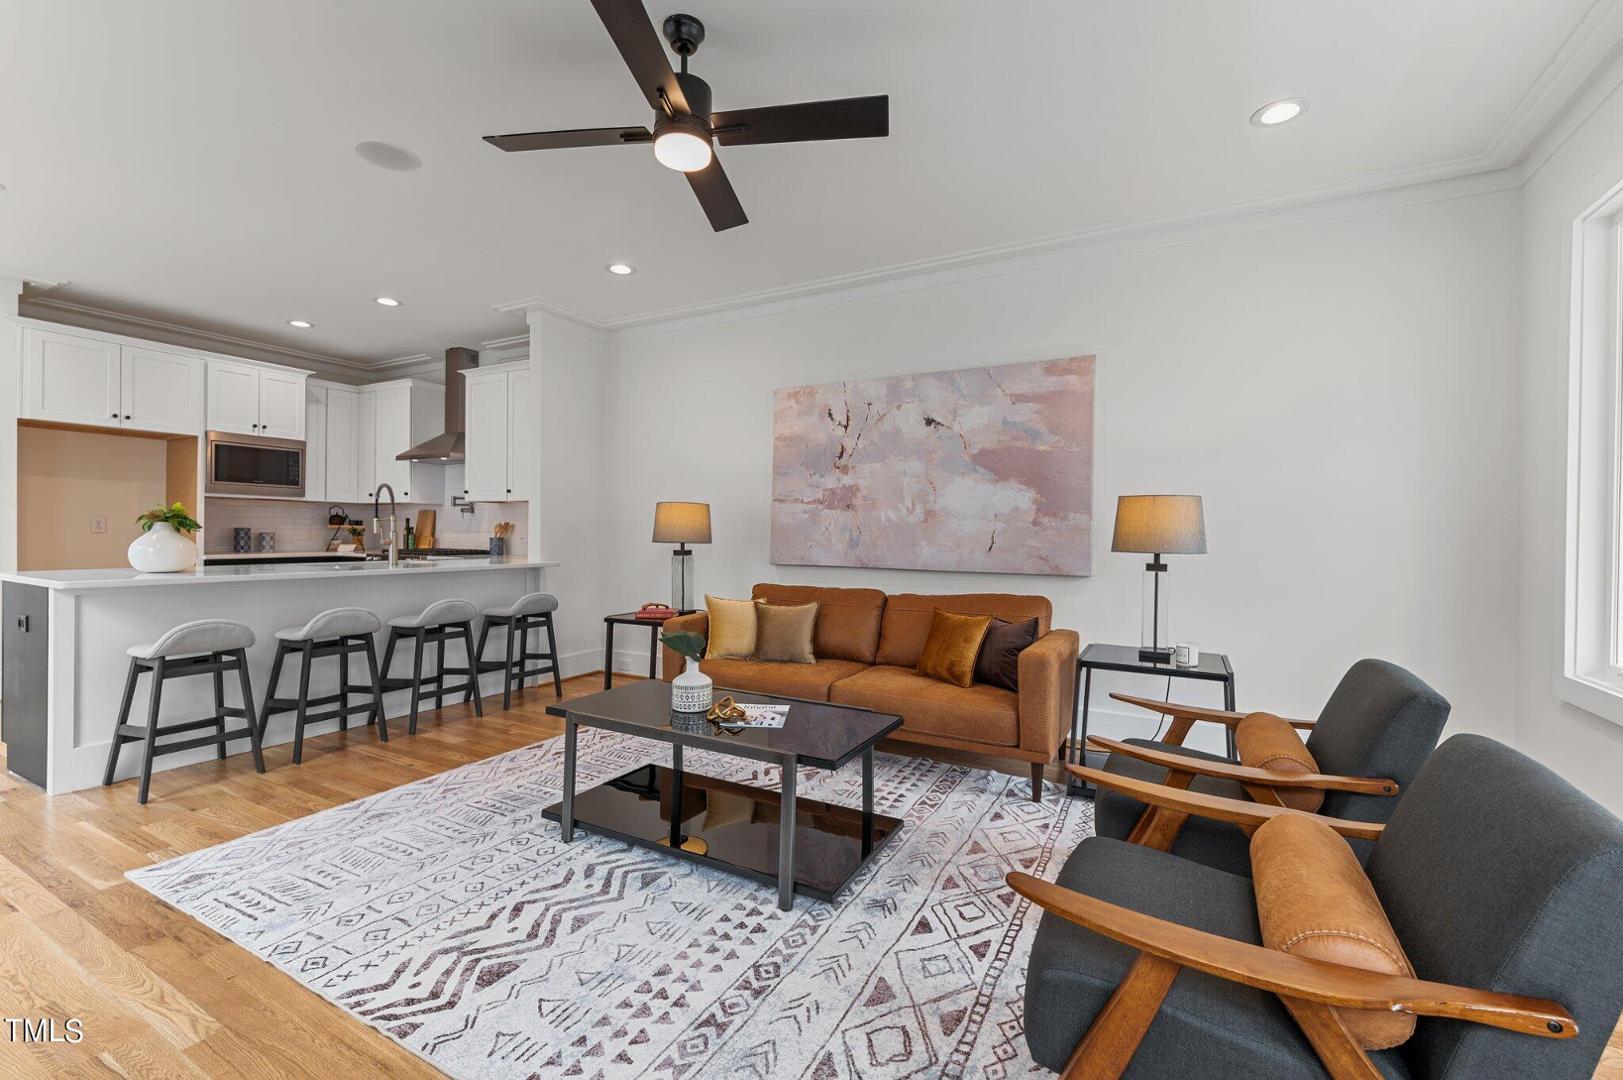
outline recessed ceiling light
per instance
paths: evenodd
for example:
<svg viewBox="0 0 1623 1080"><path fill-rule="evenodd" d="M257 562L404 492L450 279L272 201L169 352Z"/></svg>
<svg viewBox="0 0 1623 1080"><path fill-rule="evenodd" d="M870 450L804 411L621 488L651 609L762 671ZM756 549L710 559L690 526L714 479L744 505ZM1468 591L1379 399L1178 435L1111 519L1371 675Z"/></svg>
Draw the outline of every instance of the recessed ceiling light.
<svg viewBox="0 0 1623 1080"><path fill-rule="evenodd" d="M1308 102L1303 98L1286 98L1264 105L1252 114L1250 121L1255 127L1270 127L1285 123L1298 117L1305 111Z"/></svg>
<svg viewBox="0 0 1623 1080"><path fill-rule="evenodd" d="M291 319L287 321L289 325L297 328L304 329L312 328L313 324L307 321L300 319Z"/></svg>
<svg viewBox="0 0 1623 1080"><path fill-rule="evenodd" d="M383 296L375 297L375 302L380 305L388 307L396 307L400 306L400 301L394 298Z"/></svg>
<svg viewBox="0 0 1623 1080"><path fill-rule="evenodd" d="M363 141L355 144L354 149L358 156L368 163L383 169L402 172L413 171L421 167L421 159L412 151L396 145L379 141Z"/></svg>
<svg viewBox="0 0 1623 1080"><path fill-rule="evenodd" d="M606 264L605 270L611 274L618 276L629 276L636 272L636 268L627 263L618 262Z"/></svg>

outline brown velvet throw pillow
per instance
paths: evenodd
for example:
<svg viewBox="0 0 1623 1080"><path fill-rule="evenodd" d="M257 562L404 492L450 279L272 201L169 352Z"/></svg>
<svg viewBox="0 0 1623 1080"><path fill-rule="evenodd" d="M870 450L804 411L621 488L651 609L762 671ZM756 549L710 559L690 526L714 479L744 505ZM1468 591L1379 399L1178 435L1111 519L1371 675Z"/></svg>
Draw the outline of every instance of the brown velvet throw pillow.
<svg viewBox="0 0 1623 1080"><path fill-rule="evenodd" d="M917 674L966 688L972 685L977 655L993 619L991 615L960 615L937 609L933 612L930 630L916 669Z"/></svg>
<svg viewBox="0 0 1623 1080"><path fill-rule="evenodd" d="M1001 619L994 618L981 646L974 668L973 681L999 687L1018 693L1018 654L1036 641L1038 621L1034 618L1011 623Z"/></svg>
<svg viewBox="0 0 1623 1080"><path fill-rule="evenodd" d="M1235 745L1241 764L1270 771L1303 775L1318 773L1319 766L1294 728L1285 720L1273 714L1257 712L1246 716L1235 726ZM1308 813L1316 813L1322 805L1325 794L1322 789L1298 787L1271 788L1285 806Z"/></svg>
<svg viewBox="0 0 1623 1080"><path fill-rule="evenodd" d="M1321 821L1303 814L1275 816L1256 830L1249 846L1259 930L1265 947L1300 957L1409 978L1415 974L1370 882L1347 842ZM1397 1011L1339 1008L1335 1009L1348 1032L1366 1049L1387 1049L1404 1043L1415 1031L1416 1015Z"/></svg>
<svg viewBox="0 0 1623 1080"><path fill-rule="evenodd" d="M751 660L810 664L815 662L812 640L819 605L814 602L794 605L774 604L756 601L757 629L755 648Z"/></svg>

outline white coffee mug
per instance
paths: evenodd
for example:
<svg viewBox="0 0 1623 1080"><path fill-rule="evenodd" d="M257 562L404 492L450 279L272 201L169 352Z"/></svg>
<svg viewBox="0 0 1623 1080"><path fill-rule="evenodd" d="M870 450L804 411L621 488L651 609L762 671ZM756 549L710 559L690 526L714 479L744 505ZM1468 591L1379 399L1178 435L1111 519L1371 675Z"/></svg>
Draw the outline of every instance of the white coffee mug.
<svg viewBox="0 0 1623 1080"><path fill-rule="evenodd" d="M1177 642L1174 648L1174 661L1177 666L1186 667L1193 667L1198 665L1200 661L1200 652L1198 643L1190 642Z"/></svg>

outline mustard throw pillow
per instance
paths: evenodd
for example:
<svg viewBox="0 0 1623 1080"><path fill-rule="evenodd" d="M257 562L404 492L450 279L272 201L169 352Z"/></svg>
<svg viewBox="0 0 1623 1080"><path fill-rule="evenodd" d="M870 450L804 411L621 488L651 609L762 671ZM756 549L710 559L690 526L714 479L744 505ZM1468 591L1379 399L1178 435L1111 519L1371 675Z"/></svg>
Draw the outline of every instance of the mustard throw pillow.
<svg viewBox="0 0 1623 1080"><path fill-rule="evenodd" d="M812 664L816 659L813 652L813 632L819 605L815 602L800 604L770 604L764 601L756 601L757 635L752 660Z"/></svg>
<svg viewBox="0 0 1623 1080"><path fill-rule="evenodd" d="M709 621L709 631L705 659L749 658L755 649L758 628L754 601L719 598L707 594L705 598Z"/></svg>
<svg viewBox="0 0 1623 1080"><path fill-rule="evenodd" d="M930 630L916 669L916 674L967 688L972 684L976 658L993 619L991 615L961 615L937 609L933 613Z"/></svg>

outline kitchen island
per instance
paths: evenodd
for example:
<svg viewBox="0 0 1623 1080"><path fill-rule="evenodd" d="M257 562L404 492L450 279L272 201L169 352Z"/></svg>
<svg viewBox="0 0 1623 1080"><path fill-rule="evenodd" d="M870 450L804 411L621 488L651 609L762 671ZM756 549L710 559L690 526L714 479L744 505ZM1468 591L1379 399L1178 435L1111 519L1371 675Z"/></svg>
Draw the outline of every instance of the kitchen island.
<svg viewBox="0 0 1623 1080"><path fill-rule="evenodd" d="M436 560L364 561L324 564L208 565L176 574L143 574L128 568L2 573L4 618L4 717L0 723L9 769L56 795L100 784L125 679L128 646L153 641L179 623L218 617L249 625L257 639L248 655L257 712L266 695L277 630L300 626L324 609L349 606L368 608L384 620L419 612L437 599L465 599L481 609L509 604L525 593L546 589L546 569L558 564L512 556ZM206 679L182 679L164 687L163 715L169 723L213 714L212 690ZM311 681L312 696L336 691L337 663L316 662ZM280 713L271 719L264 742L268 746L292 740L294 716ZM153 769L172 768L214 757L212 746L158 758ZM391 718L408 712L409 694L398 690L385 696L385 710ZM283 671L281 696L288 696L297 679L296 665ZM125 755L118 778L135 775L138 755ZM500 689L500 672L485 673L485 690ZM131 723L145 725L145 712L139 701ZM247 753L247 740L230 744L230 753ZM227 690L227 703L235 702L234 687ZM452 644L450 664L459 660Z"/></svg>

